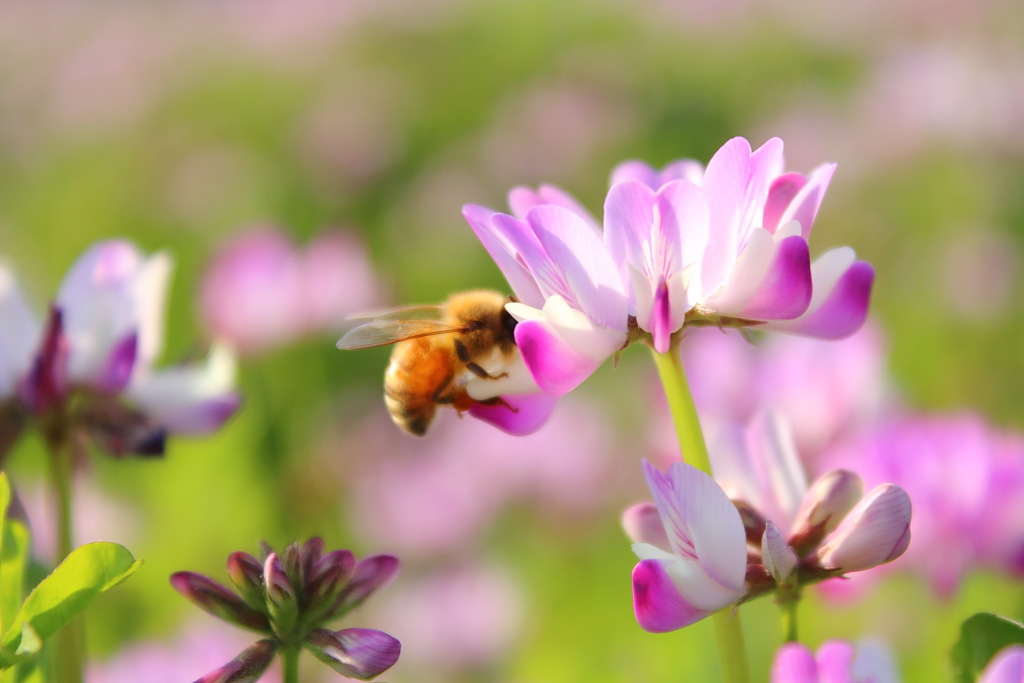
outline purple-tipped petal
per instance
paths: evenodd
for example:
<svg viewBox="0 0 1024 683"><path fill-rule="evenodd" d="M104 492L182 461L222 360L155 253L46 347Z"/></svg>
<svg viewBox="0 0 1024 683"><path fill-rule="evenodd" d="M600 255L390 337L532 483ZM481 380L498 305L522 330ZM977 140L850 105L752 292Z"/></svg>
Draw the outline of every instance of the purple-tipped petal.
<svg viewBox="0 0 1024 683"><path fill-rule="evenodd" d="M853 251L846 248L830 250L811 265L814 284L814 295L805 313L795 320L767 324L766 328L826 339L841 339L851 335L861 327L866 319L874 277L874 269L868 262L854 260Z"/></svg>
<svg viewBox="0 0 1024 683"><path fill-rule="evenodd" d="M265 605L263 589L263 567L258 560L248 553L239 551L231 554L227 561L227 570L230 580L249 605L262 610Z"/></svg>
<svg viewBox="0 0 1024 683"><path fill-rule="evenodd" d="M351 628L333 632L319 628L308 636L303 646L321 661L340 674L360 680L369 680L381 674L397 662L401 651L401 644L397 639L383 632L371 629Z"/></svg>
<svg viewBox="0 0 1024 683"><path fill-rule="evenodd" d="M336 609L332 616L339 616L353 609L364 602L371 594L390 583L398 572L399 560L394 556L382 554L365 558L359 561L352 578L339 596Z"/></svg>
<svg viewBox="0 0 1024 683"><path fill-rule="evenodd" d="M171 575L170 580L172 587L201 609L219 618L263 633L269 629L269 624L265 616L251 607L233 592L219 583L205 576L191 572L178 572Z"/></svg>
<svg viewBox="0 0 1024 683"><path fill-rule="evenodd" d="M775 656L772 666L770 679L771 683L819 683L817 672L817 667L814 655L806 646L797 642L789 642L780 647Z"/></svg>
<svg viewBox="0 0 1024 683"><path fill-rule="evenodd" d="M851 511L837 529L825 539L819 553L819 560L823 567L854 571L864 570L895 559L905 551L910 539L911 500L903 489L893 484L883 484L876 487Z"/></svg>
<svg viewBox="0 0 1024 683"><path fill-rule="evenodd" d="M560 396L574 389L595 371L603 362L606 356L598 358L574 349L548 325L539 321L527 321L517 324L514 334L517 345L534 381L541 390L549 394Z"/></svg>
<svg viewBox="0 0 1024 683"><path fill-rule="evenodd" d="M528 266L520 259L515 240L510 239L506 231L510 229L517 231L529 231L525 224L500 224L494 220L496 212L481 206L468 205L463 208L463 214L469 224L510 285L518 300L527 304L540 307L545 299Z"/></svg>
<svg viewBox="0 0 1024 683"><path fill-rule="evenodd" d="M278 643L273 640L265 639L257 642L245 650L230 662L196 680L194 683L249 683L257 681L267 669L273 661L278 648Z"/></svg>
<svg viewBox="0 0 1024 683"><path fill-rule="evenodd" d="M758 320L784 320L796 318L806 311L812 297L812 285L809 249L807 243L802 237L792 236L782 240L777 246L769 269L757 287L756 293L741 312L740 317Z"/></svg>
<svg viewBox="0 0 1024 683"><path fill-rule="evenodd" d="M774 235L781 223L781 218L798 194L807 184L808 178L801 173L789 172L775 178L771 183L763 214L762 227Z"/></svg>
<svg viewBox="0 0 1024 683"><path fill-rule="evenodd" d="M676 630L692 624L708 616L717 610L710 611L696 608L683 597L659 560L647 559L637 563L632 574L632 586L635 617L642 628L650 632L661 633Z"/></svg>
<svg viewBox="0 0 1024 683"><path fill-rule="evenodd" d="M638 265L643 263L644 257L642 245L650 241L650 235L654 222L655 192L643 184L631 181L614 185L607 195L604 206L604 240L610 252L620 263L629 262Z"/></svg>
<svg viewBox="0 0 1024 683"><path fill-rule="evenodd" d="M117 393L125 389L130 381L135 367L138 348L138 333L132 332L124 337L114 345L98 377L97 388L103 391L111 393Z"/></svg>
<svg viewBox="0 0 1024 683"><path fill-rule="evenodd" d="M501 396L495 403L476 402L469 408L468 413L475 418L490 424L511 435L527 435L536 432L547 422L559 400L558 396L542 393Z"/></svg>
<svg viewBox="0 0 1024 683"><path fill-rule="evenodd" d="M357 564L354 554L347 550L339 550L328 553L315 563L307 575L306 584L306 603L311 604L324 600L333 601L334 596L342 590L354 576Z"/></svg>
<svg viewBox="0 0 1024 683"><path fill-rule="evenodd" d="M657 506L649 502L632 505L623 512L621 520L622 525L628 537L635 543L646 543L667 551L670 547L668 538L666 534L664 525L658 512Z"/></svg>
<svg viewBox="0 0 1024 683"><path fill-rule="evenodd" d="M817 168L809 175L807 184L801 189L799 195L795 197L779 220L780 227L791 221L797 221L800 225L800 235L806 239L809 237L817 214L837 164L824 164Z"/></svg>
<svg viewBox="0 0 1024 683"><path fill-rule="evenodd" d="M63 401L68 391L68 364L69 346L64 331L64 315L60 308L52 306L43 334L42 347L35 357L28 373L23 379L19 387L19 393L22 401L29 409L37 414L45 413Z"/></svg>
<svg viewBox="0 0 1024 683"><path fill-rule="evenodd" d="M978 683L1021 683L1024 679L1024 645L1011 645L999 651L990 661L978 678Z"/></svg>

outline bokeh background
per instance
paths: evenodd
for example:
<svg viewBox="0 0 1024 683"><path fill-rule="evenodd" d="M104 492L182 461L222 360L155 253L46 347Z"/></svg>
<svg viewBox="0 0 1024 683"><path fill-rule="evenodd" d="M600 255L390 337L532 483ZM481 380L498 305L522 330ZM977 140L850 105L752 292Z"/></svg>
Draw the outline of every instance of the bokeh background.
<svg viewBox="0 0 1024 683"><path fill-rule="evenodd" d="M877 268L873 310L886 351L885 371L906 404L924 412L977 411L1000 430L1024 429L1024 298L1020 297L1024 254L1024 9L1014 0L852 3L723 1L230 0L142 3L6 2L0 5L0 251L42 309L72 260L98 238L129 237L147 251L168 249L177 261L168 314L167 363L195 354L219 332L237 340L244 407L222 432L204 440L175 440L163 460L92 459L79 482L78 540L119 540L146 564L88 613L95 681L187 681L231 657L249 640L188 605L168 585L168 574L185 568L221 578L228 553L323 535L329 547L399 554L405 562L398 581L344 623L387 630L404 642L403 660L383 678L394 681L615 681L706 680L717 672L709 623L658 637L641 631L632 617L629 578L635 559L617 521L622 507L645 496L638 458L651 456L659 396L652 365L641 349L631 349L564 402L548 427L518 440L446 413L427 438L415 440L392 427L380 399L387 349L344 353L333 348L341 320L351 312L389 305L438 302L457 289L507 286L459 214L465 202L501 208L512 185L556 183L599 214L611 167L629 157L660 165L682 156L705 160L730 136L785 139L788 168L806 172L825 160L840 164L817 221L812 253L846 243ZM905 680L944 680L959 621L979 609L1024 615L1021 584L998 572L972 571L951 597L937 602L926 582L898 571L854 602L809 595L801 614L807 640L877 638L889 643ZM30 508L44 558L48 524L38 482L46 469L41 443L30 438L6 463ZM764 599L743 609L755 680L765 675L781 633L775 607Z"/></svg>

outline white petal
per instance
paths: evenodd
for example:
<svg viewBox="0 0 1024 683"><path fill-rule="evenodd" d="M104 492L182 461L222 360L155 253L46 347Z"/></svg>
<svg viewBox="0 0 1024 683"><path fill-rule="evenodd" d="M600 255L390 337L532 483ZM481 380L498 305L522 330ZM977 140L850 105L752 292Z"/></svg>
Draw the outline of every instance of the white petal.
<svg viewBox="0 0 1024 683"><path fill-rule="evenodd" d="M14 391L19 379L27 373L37 347L40 342L41 328L12 272L0 262L0 398L11 395Z"/></svg>

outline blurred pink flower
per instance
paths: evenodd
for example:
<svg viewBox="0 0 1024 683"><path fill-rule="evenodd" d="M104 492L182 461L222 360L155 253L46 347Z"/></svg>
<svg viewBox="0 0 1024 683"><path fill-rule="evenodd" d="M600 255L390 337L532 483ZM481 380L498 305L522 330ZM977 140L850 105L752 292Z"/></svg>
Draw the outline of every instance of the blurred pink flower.
<svg viewBox="0 0 1024 683"><path fill-rule="evenodd" d="M165 252L146 257L131 243L120 239L95 243L70 267L52 303L45 324L38 322L9 273L0 265L0 322L6 323L0 337L0 391L15 391L24 411L42 421L58 414L73 435L90 439L102 449L115 455L163 453L166 433L203 434L215 431L237 410L240 400L234 390L234 358L224 347L214 347L204 362L161 368L154 367L163 347L164 309L172 262Z"/></svg>
<svg viewBox="0 0 1024 683"><path fill-rule="evenodd" d="M114 655L103 659L94 659L87 668L85 679L87 683L160 683L192 681L229 660L245 648L253 638L228 627L220 628L215 624L197 620L185 623L177 634L163 641L152 640L127 645ZM280 683L280 674L276 665L259 680L265 683Z"/></svg>
<svg viewBox="0 0 1024 683"><path fill-rule="evenodd" d="M403 641L402 657L391 673L397 679L441 681L460 680L472 671L492 671L514 645L522 630L525 613L522 591L514 579L500 567L487 564L470 563L452 566L415 578L404 580L370 608L372 614L366 617Z"/></svg>
<svg viewBox="0 0 1024 683"><path fill-rule="evenodd" d="M611 439L596 409L568 400L542 431L525 437L512 437L474 420L457 421L451 414L441 416L428 441L415 441L395 430L382 428L381 421L368 420L357 435L347 435L343 451L368 454L354 478L351 463L345 464L344 479L359 482L350 492L351 516L356 532L378 545L383 543L403 554L433 555L460 550L474 542L511 501L528 498L558 509L566 519L588 514L601 504L609 487Z"/></svg>
<svg viewBox="0 0 1024 683"><path fill-rule="evenodd" d="M1005 647L993 657L978 678L978 683L1020 683L1024 678L1024 646L1018 644Z"/></svg>
<svg viewBox="0 0 1024 683"><path fill-rule="evenodd" d="M875 641L868 641L855 646L847 641L827 640L819 647L816 654L799 642L785 643L776 653L771 672L771 683L837 683L841 681L852 683L898 683L899 677L891 653L884 645Z"/></svg>
<svg viewBox="0 0 1024 683"><path fill-rule="evenodd" d="M708 329L689 330L681 345L683 363L705 432L710 433L723 423L747 423L756 413L768 411L781 414L789 426L801 457L814 473L822 471L813 464L823 448L837 439L877 419L894 401L894 391L885 372L884 345L878 325L869 324L845 340L829 341L786 335L765 335L752 344L736 332ZM663 430L667 435L672 429L667 425Z"/></svg>
<svg viewBox="0 0 1024 683"><path fill-rule="evenodd" d="M823 457L828 466L853 468L862 475L868 485L884 481L894 482L908 491L914 506L914 518L911 525L914 541L902 561L893 568L926 575L938 596L952 597L966 573L983 567L1016 576L1024 576L1024 435L998 431L973 414L943 416L905 416L892 419L835 446Z"/></svg>
<svg viewBox="0 0 1024 683"><path fill-rule="evenodd" d="M251 228L239 234L214 257L201 284L200 298L204 318L216 337L229 343L243 353L254 354L294 341L302 336L336 331L347 316L379 304L384 296L364 247L354 234L337 230L323 233L302 249L296 248L284 232L273 228Z"/></svg>

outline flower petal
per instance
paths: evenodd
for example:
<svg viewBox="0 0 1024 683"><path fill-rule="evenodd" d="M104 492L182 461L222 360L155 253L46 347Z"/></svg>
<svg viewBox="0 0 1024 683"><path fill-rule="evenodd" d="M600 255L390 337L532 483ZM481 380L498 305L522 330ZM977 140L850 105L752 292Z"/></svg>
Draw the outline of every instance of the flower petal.
<svg viewBox="0 0 1024 683"><path fill-rule="evenodd" d="M360 605L373 593L393 580L398 571L399 561L397 557L382 554L368 557L361 560L357 564L352 578L339 597L336 610L331 616L340 616Z"/></svg>
<svg viewBox="0 0 1024 683"><path fill-rule="evenodd" d="M809 306L803 315L791 321L768 322L764 328L827 339L842 339L856 332L863 324L866 318L874 276L874 268L864 261L855 261L854 251L846 246L828 251L811 264L814 292Z"/></svg>
<svg viewBox="0 0 1024 683"><path fill-rule="evenodd" d="M351 628L333 632L323 629L315 629L302 645L318 659L340 674L360 680L369 680L379 675L394 665L400 656L401 644L397 639L383 632L371 629Z"/></svg>
<svg viewBox="0 0 1024 683"><path fill-rule="evenodd" d="M789 172L774 178L770 187L763 214L762 227L774 234L779 226L783 224L781 219L799 193L808 184L808 178L801 173Z"/></svg>
<svg viewBox="0 0 1024 683"><path fill-rule="evenodd" d="M28 373L35 352L39 344L42 331L40 325L12 272L0 261L0 398L13 395L18 381Z"/></svg>
<svg viewBox="0 0 1024 683"><path fill-rule="evenodd" d="M151 416L154 421L174 432L185 434L205 434L216 430L239 408L240 398L233 390L235 371L234 355L224 346L218 345L212 348L206 362L199 365L178 366L135 376L126 393L130 399Z"/></svg>
<svg viewBox="0 0 1024 683"><path fill-rule="evenodd" d="M676 630L697 622L717 610L703 610L694 607L681 595L672 579L667 573L661 561L650 559L643 560L636 565L632 574L632 586L635 617L642 628L650 632L661 633Z"/></svg>
<svg viewBox="0 0 1024 683"><path fill-rule="evenodd" d="M695 559L704 573L724 590L734 593L736 599L743 594L746 565L746 536L740 515L721 487L708 475L687 464L675 462L666 475L645 460L642 464L647 482L662 519L672 552L683 558Z"/></svg>
<svg viewBox="0 0 1024 683"><path fill-rule="evenodd" d="M626 291L619 270L601 239L580 216L563 207L554 205L539 205L529 211L527 220L550 259L562 273L572 295L569 300L596 322L610 329L625 331L627 326L628 302Z"/></svg>
<svg viewBox="0 0 1024 683"><path fill-rule="evenodd" d="M524 361L538 387L546 393L560 395L567 393L577 386L598 368L606 358L620 348L625 341L625 333L598 327L582 313L573 309L559 296L549 298L541 312L542 318L524 319L528 307L509 304L506 309L520 321L515 330L515 340ZM532 309L531 316L536 315L536 311Z"/></svg>
<svg viewBox="0 0 1024 683"><path fill-rule="evenodd" d="M257 642L245 650L230 662L196 680L194 683L252 683L258 680L274 660L278 647L277 641L270 639L265 639Z"/></svg>
<svg viewBox="0 0 1024 683"><path fill-rule="evenodd" d="M646 543L660 548L667 551L669 547L669 541L656 505L648 502L632 505L623 512L621 520L624 529L628 537L635 543Z"/></svg>
<svg viewBox="0 0 1024 683"><path fill-rule="evenodd" d="M598 223L591 215L577 200L560 188L550 185L542 185L535 191L526 187L517 187L510 191L508 201L512 215L524 220L529 210L535 206L543 204L552 204L565 207L585 219L595 231L599 231Z"/></svg>
<svg viewBox="0 0 1024 683"><path fill-rule="evenodd" d="M819 680L823 683L843 683L850 680L854 661L854 649L851 643L840 640L829 640L820 645L816 657Z"/></svg>
<svg viewBox="0 0 1024 683"><path fill-rule="evenodd" d="M502 228L494 220L496 212L481 206L468 205L463 208L463 214L469 224L510 285L518 300L530 305L542 306L544 298L530 270L519 257L519 252ZM521 224L503 224L505 229L529 231L527 227Z"/></svg>
<svg viewBox="0 0 1024 683"><path fill-rule="evenodd" d="M1018 644L1008 646L999 651L990 661L978 678L978 683L1019 683L1024 680L1024 646Z"/></svg>
<svg viewBox="0 0 1024 683"><path fill-rule="evenodd" d="M780 647L775 656L772 666L770 679L771 683L819 683L816 661L812 652L805 646L798 642L789 642Z"/></svg>
<svg viewBox="0 0 1024 683"><path fill-rule="evenodd" d="M784 225L791 221L797 221L800 225L801 229L799 234L806 239L809 239L813 224L822 201L836 167L836 164L824 164L811 172L807 182L779 218L779 225Z"/></svg>
<svg viewBox="0 0 1024 683"><path fill-rule="evenodd" d="M471 416L493 425L506 433L514 435L527 435L539 430L548 420L559 400L558 396L542 393L501 396L498 403L476 403L467 411Z"/></svg>

